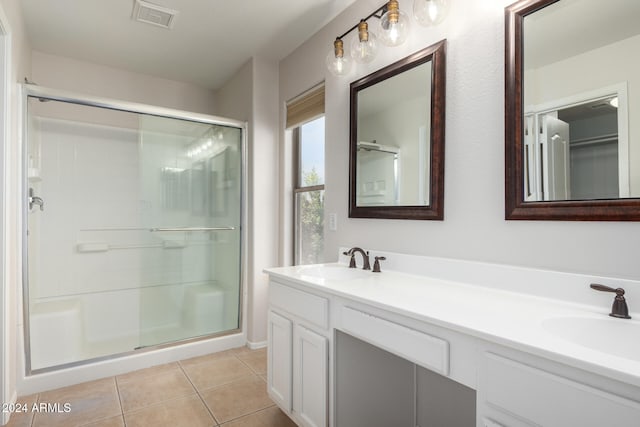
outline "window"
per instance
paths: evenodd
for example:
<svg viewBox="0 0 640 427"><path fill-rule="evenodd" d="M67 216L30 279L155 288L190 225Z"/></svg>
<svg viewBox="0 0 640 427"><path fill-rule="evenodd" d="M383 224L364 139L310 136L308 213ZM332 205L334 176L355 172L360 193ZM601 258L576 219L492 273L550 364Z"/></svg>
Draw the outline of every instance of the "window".
<svg viewBox="0 0 640 427"><path fill-rule="evenodd" d="M293 198L284 202L289 206L287 211L292 212L291 221L292 239L288 241L293 253L293 264L305 264L322 263L324 248L324 156L325 134L324 105L324 84L320 84L287 103L286 125L288 146L291 150L286 152L291 155L291 167L286 170L287 180L291 186Z"/></svg>
<svg viewBox="0 0 640 427"><path fill-rule="evenodd" d="M307 264L322 263L324 259L324 158L325 124L324 115L301 125L293 129L294 147L294 204L294 264Z"/></svg>

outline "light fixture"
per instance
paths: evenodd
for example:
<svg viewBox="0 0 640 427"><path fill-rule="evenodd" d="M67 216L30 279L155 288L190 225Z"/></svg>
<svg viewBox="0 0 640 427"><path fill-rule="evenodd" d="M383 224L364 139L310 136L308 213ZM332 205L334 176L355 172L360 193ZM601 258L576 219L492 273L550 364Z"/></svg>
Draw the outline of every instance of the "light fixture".
<svg viewBox="0 0 640 427"><path fill-rule="evenodd" d="M413 11L414 16L420 25L427 26L432 26L441 23L446 17L448 10L448 0L414 0Z"/></svg>
<svg viewBox="0 0 640 427"><path fill-rule="evenodd" d="M348 74L351 68L351 62L349 58L344 56L344 49L343 42L341 38L336 38L333 47L329 52L326 59L328 69L333 75L338 76L342 76Z"/></svg>
<svg viewBox="0 0 640 427"><path fill-rule="evenodd" d="M359 63L369 63L375 58L377 51L376 35L368 30L368 23L362 19L358 25L358 38L354 39L351 45L351 55L354 60Z"/></svg>
<svg viewBox="0 0 640 427"><path fill-rule="evenodd" d="M326 62L328 70L335 76L342 76L348 74L352 64L345 55L343 40L347 35L358 28L358 37L354 39L350 46L351 50L350 55L357 63L369 63L374 59L377 51L376 35L370 31L367 22L370 18L374 17L380 20L380 42L388 46L398 46L406 40L410 29L410 21L407 15L401 11L398 0L390 0L374 11L344 33L336 38L333 47L327 55ZM443 21L448 10L448 0L414 0L414 16L421 25L435 25Z"/></svg>
<svg viewBox="0 0 640 427"><path fill-rule="evenodd" d="M402 44L406 40L410 26L409 19L404 12L400 11L398 0L392 0L387 3L386 8L387 9L380 19L381 32L380 33L380 39L382 43L388 46L397 46Z"/></svg>

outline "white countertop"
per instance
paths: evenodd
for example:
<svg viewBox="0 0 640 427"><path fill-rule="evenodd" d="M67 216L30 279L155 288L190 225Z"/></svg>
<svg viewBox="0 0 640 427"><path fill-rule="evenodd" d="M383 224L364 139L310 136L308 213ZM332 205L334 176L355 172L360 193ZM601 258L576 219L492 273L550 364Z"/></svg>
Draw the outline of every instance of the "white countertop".
<svg viewBox="0 0 640 427"><path fill-rule="evenodd" d="M363 272L359 277L346 279L331 279L308 274L315 266L295 266L291 267L270 268L265 270L272 278L281 282L291 282L304 287L359 302L391 312L549 359L636 386L640 388L640 361L615 355L571 342L552 333L543 327L544 320L561 317L579 317L602 319L606 322L619 322L622 327L634 324L640 328L639 320L614 319L608 316L610 306L595 306L571 303L555 299L435 278L386 270L381 273ZM321 268L347 268L345 264L324 264ZM622 339L640 341L640 336L625 336L623 331Z"/></svg>

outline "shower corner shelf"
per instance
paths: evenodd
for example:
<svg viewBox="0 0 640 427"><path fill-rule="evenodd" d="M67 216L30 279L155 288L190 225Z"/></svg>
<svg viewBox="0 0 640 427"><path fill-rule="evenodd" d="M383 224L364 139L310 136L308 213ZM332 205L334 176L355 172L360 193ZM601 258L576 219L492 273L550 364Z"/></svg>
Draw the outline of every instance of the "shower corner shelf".
<svg viewBox="0 0 640 427"><path fill-rule="evenodd" d="M30 167L29 169L28 167L28 180L31 182L39 182L41 181L40 170L39 168L34 168Z"/></svg>

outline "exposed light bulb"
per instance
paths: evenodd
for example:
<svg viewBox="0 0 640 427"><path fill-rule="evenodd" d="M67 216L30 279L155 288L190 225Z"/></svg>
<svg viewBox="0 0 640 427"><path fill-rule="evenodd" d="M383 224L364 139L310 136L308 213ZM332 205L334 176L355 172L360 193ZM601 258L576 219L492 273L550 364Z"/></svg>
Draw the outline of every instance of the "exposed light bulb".
<svg viewBox="0 0 640 427"><path fill-rule="evenodd" d="M420 25L427 26L439 25L445 18L448 12L448 0L414 0L413 10L414 16Z"/></svg>
<svg viewBox="0 0 640 427"><path fill-rule="evenodd" d="M335 76L342 76L348 74L351 68L351 62L348 58L344 56L344 52L343 41L338 38L334 42L334 48L330 50L327 56L326 61L328 70Z"/></svg>
<svg viewBox="0 0 640 427"><path fill-rule="evenodd" d="M358 26L358 31L359 33L358 38L354 39L351 45L351 55L354 60L359 63L369 63L374 59L377 53L376 35L368 31L368 25L366 21L362 20Z"/></svg>
<svg viewBox="0 0 640 427"><path fill-rule="evenodd" d="M380 39L382 43L388 46L397 46L402 44L406 40L410 26L410 22L405 13L399 10L399 4L397 0L391 0L387 5L387 11L382 16L380 20L381 31L380 34Z"/></svg>

